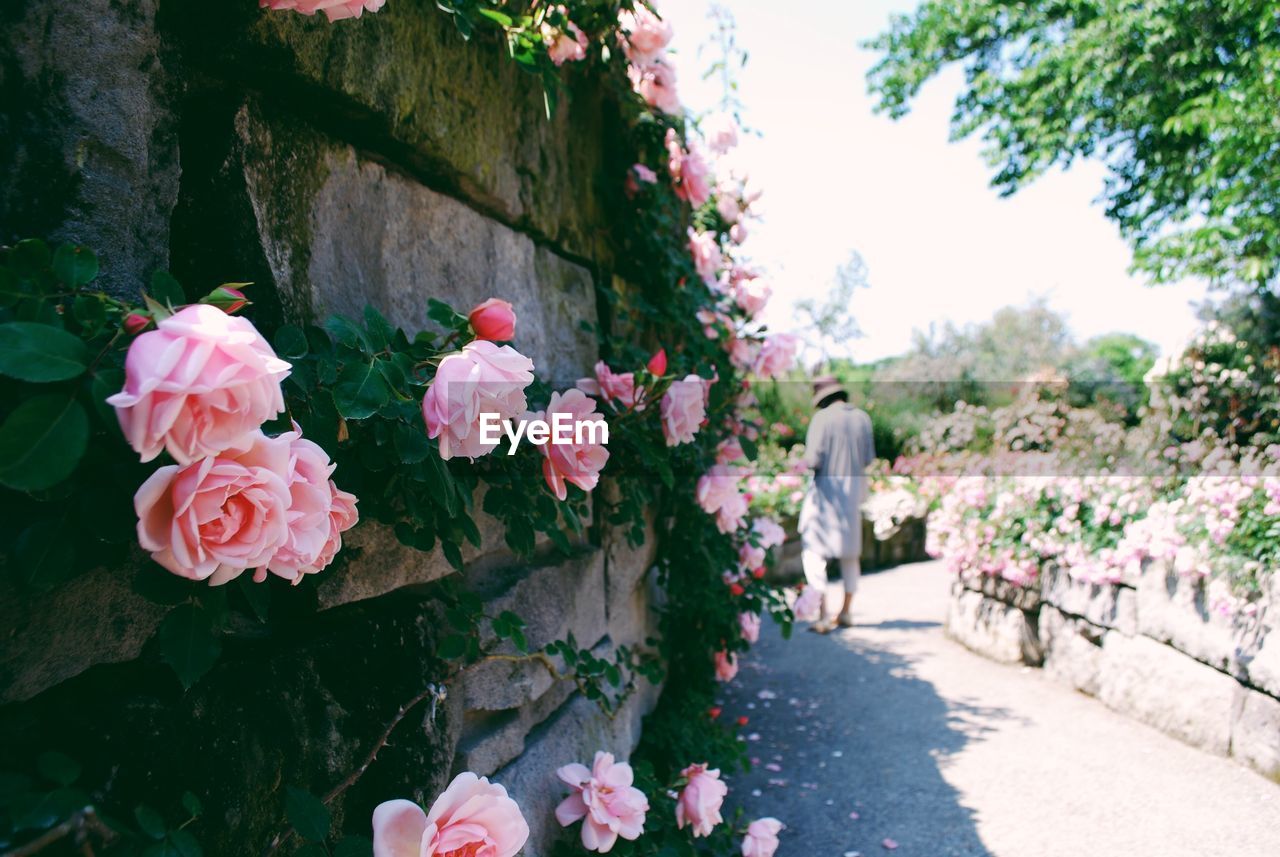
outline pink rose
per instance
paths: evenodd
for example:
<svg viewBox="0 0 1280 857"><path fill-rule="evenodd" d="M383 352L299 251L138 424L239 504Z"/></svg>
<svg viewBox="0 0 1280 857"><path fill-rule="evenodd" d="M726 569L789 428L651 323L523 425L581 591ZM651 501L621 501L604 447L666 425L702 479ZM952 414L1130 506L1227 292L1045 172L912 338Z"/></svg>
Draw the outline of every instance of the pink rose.
<svg viewBox="0 0 1280 857"><path fill-rule="evenodd" d="M745 455L737 436L734 435L727 438L718 445L716 459L717 464L729 464L744 459Z"/></svg>
<svg viewBox="0 0 1280 857"><path fill-rule="evenodd" d="M181 465L243 445L261 425L284 410L281 382L289 373L290 364L278 358L249 320L233 317L211 306L196 304L158 322L156 330L143 333L131 342L126 359L124 389L105 400L115 408L124 436L144 462L156 458L164 448Z"/></svg>
<svg viewBox="0 0 1280 857"><path fill-rule="evenodd" d="M682 830L687 823L692 826L692 834L695 838L708 836L716 825L722 822L720 810L728 790L721 778L719 770L709 770L705 764L693 764L682 771L682 776L687 778L687 784L680 793L676 806L677 827ZM736 665L733 670L736 674Z"/></svg>
<svg viewBox="0 0 1280 857"><path fill-rule="evenodd" d="M683 148L674 129L667 129L665 143L668 153L668 168L673 180L675 193L679 198L689 202L692 207L699 208L709 200L711 192L709 168L696 147L690 145L688 149Z"/></svg>
<svg viewBox="0 0 1280 857"><path fill-rule="evenodd" d="M729 231L730 240L736 245L740 245L744 243L749 234L748 229L744 223L739 222L732 225Z"/></svg>
<svg viewBox="0 0 1280 857"><path fill-rule="evenodd" d="M648 105L670 115L679 116L683 110L676 88L676 70L664 56L660 55L643 63L633 64L628 67L628 75L634 90Z"/></svg>
<svg viewBox="0 0 1280 857"><path fill-rule="evenodd" d="M289 533L286 541L267 564L267 570L296 584L301 582L303 575L321 571L330 563L341 546L341 533L354 525L359 519L355 509L356 497L338 489L330 477L336 467L322 448L303 437L296 424L293 431L280 437L289 441L290 456L287 482L290 494L290 504L287 512Z"/></svg>
<svg viewBox="0 0 1280 857"><path fill-rule="evenodd" d="M667 447L692 442L705 417L706 409L702 379L695 375L690 374L682 380L673 381L660 403L660 413Z"/></svg>
<svg viewBox="0 0 1280 857"><path fill-rule="evenodd" d="M789 371L795 363L798 342L795 336L787 334L776 334L767 338L756 359L753 369L754 373L761 379L777 378Z"/></svg>
<svg viewBox="0 0 1280 857"><path fill-rule="evenodd" d="M737 123L731 115L724 113L718 113L709 117L703 124L703 131L708 147L716 154L723 155L738 144L739 131Z"/></svg>
<svg viewBox="0 0 1280 857"><path fill-rule="evenodd" d="M508 341L514 338L514 331L517 318L513 308L509 302L496 298L490 298L472 309L467 317L477 339L493 341Z"/></svg>
<svg viewBox="0 0 1280 857"><path fill-rule="evenodd" d="M646 796L632 785L633 772L629 764L615 761L613 755L605 752L597 752L591 770L576 762L557 769L557 776L574 790L555 810L556 820L565 828L582 819L581 840L585 850L603 853L610 851L618 839L635 840L640 836L649 806Z"/></svg>
<svg viewBox="0 0 1280 857"><path fill-rule="evenodd" d="M726 683L736 677L739 668L736 657L733 653L722 650L716 652L713 657L715 677L717 681Z"/></svg>
<svg viewBox="0 0 1280 857"><path fill-rule="evenodd" d="M139 543L159 564L180 577L221 583L246 569L264 567L290 538L288 511L292 501L289 484L291 448L289 435L270 439L257 430L244 449L232 450L185 465L159 467L140 487L134 497Z"/></svg>
<svg viewBox="0 0 1280 857"><path fill-rule="evenodd" d="M544 44L553 63L557 66L569 61L579 61L585 58L588 43L585 34L571 21L567 21L567 11L563 5L551 8L566 17L566 32L544 22L541 30Z"/></svg>
<svg viewBox="0 0 1280 857"><path fill-rule="evenodd" d="M668 363L668 359L664 348L660 347L658 351L653 354L646 365L646 369L655 377L660 377L666 374ZM1274 502L1280 503L1280 499Z"/></svg>
<svg viewBox="0 0 1280 857"><path fill-rule="evenodd" d="M609 452L602 443L587 443L590 433L583 432L583 443L577 443L577 427L580 423L602 421L602 416L596 411L594 402L578 389L571 389L562 394L552 392L547 411L536 414L534 418L546 420L555 432L556 427L555 418L556 414L565 414L570 424L569 434L574 440L570 443L547 442L539 447L544 456L543 469L545 481L559 500L565 500L567 495L566 481L586 491L592 491L598 483L600 473L609 457Z"/></svg>
<svg viewBox="0 0 1280 857"><path fill-rule="evenodd" d="M752 531L757 535L760 546L766 550L771 547L783 544L786 537L785 530L771 518L757 517L752 524Z"/></svg>
<svg viewBox="0 0 1280 857"><path fill-rule="evenodd" d="M464 346L462 350L448 355L441 361L434 380L424 396L422 408L429 437L439 439L440 457L446 460L459 455L474 458L491 452L496 445L482 442L480 428L481 413L495 413L498 419L511 419L523 413L527 405L524 389L533 381L533 362L508 345L500 346L486 340L477 340Z"/></svg>
<svg viewBox="0 0 1280 857"><path fill-rule="evenodd" d="M740 631L744 640L748 643L753 644L758 641L761 628L761 618L759 614L748 612L744 612L739 614L738 618Z"/></svg>
<svg viewBox="0 0 1280 857"><path fill-rule="evenodd" d="M731 533L737 530L742 524L748 508L748 502L739 490L741 475L737 469L718 464L711 467L698 481L696 489L696 498L700 505L707 513L716 515L718 529L723 533Z"/></svg>
<svg viewBox="0 0 1280 857"><path fill-rule="evenodd" d="M732 365L741 370L746 370L757 364L760 346L757 340L745 336L741 336L730 327L725 345Z"/></svg>
<svg viewBox="0 0 1280 857"><path fill-rule="evenodd" d="M708 232L696 232L690 227L687 232L689 240L689 248L698 274L710 288L715 282L717 273L723 265L723 258L715 234Z"/></svg>
<svg viewBox="0 0 1280 857"><path fill-rule="evenodd" d="M260 7L275 10L293 10L306 15L312 15L322 10L330 21L355 17L359 18L364 10L375 12L383 7L385 0L260 0Z"/></svg>
<svg viewBox="0 0 1280 857"><path fill-rule="evenodd" d="M515 857L529 837L529 829L519 807L503 787L471 772L457 775L426 814L417 804L407 800L390 800L375 808L372 820L374 857L459 857L463 855L478 857Z"/></svg>
<svg viewBox="0 0 1280 857"><path fill-rule="evenodd" d="M595 379L585 378L577 380L575 387L588 395L593 396L607 403L616 402L628 409L644 410L644 389L636 387L634 373L615 373L602 361L598 361L594 368Z"/></svg>
<svg viewBox="0 0 1280 857"><path fill-rule="evenodd" d="M670 23L660 18L650 9L642 5L637 5L633 11L620 11L618 21L624 36L624 49L628 59L634 63L644 63L652 60L660 54L670 41L673 35L673 30Z"/></svg>
<svg viewBox="0 0 1280 857"><path fill-rule="evenodd" d="M717 197L716 205L716 209L722 220L729 225L736 223L742 215L742 211L737 198L731 195L722 194Z"/></svg>
<svg viewBox="0 0 1280 857"><path fill-rule="evenodd" d="M778 835L782 828L782 824L777 819L766 817L752 822L748 827L741 849L743 857L773 857L779 844Z"/></svg>
<svg viewBox="0 0 1280 857"><path fill-rule="evenodd" d="M754 318L765 308L771 296L771 289L761 278L747 278L738 282L734 291L734 297L737 304L748 317Z"/></svg>

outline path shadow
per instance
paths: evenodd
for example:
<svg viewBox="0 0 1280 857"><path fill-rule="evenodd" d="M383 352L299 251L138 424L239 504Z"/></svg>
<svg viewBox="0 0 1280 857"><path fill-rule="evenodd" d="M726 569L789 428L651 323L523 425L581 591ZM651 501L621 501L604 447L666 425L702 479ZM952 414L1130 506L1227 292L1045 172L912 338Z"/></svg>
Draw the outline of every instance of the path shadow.
<svg viewBox="0 0 1280 857"><path fill-rule="evenodd" d="M890 620L874 623L856 623L855 627L861 629L888 630L919 630L943 627L941 623L936 621L904 620Z"/></svg>
<svg viewBox="0 0 1280 857"><path fill-rule="evenodd" d="M771 627L744 660L739 677L724 694L725 715L750 717L745 733L749 754L757 762L752 770L733 779L731 799L745 808L748 819L771 814L787 825L777 857L841 857L856 852L867 856L885 854L884 839L897 841L896 856L993 857L978 835L973 812L942 775L951 756L1013 717L1007 710L942 699L930 683L917 677L912 659L857 635L864 628L915 630L936 627L936 623L896 619L825 638L801 632L785 643Z"/></svg>

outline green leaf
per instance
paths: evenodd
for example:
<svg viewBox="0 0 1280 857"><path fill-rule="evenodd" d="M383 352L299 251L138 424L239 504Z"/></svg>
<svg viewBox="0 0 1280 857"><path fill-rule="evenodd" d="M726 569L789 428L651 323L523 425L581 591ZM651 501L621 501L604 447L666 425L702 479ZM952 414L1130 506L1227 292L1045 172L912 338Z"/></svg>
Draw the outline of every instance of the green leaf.
<svg viewBox="0 0 1280 857"><path fill-rule="evenodd" d="M198 797L190 791L185 791L182 797L182 804L192 818L200 817L204 812L202 803Z"/></svg>
<svg viewBox="0 0 1280 857"><path fill-rule="evenodd" d="M173 668L184 688L189 689L213 667L221 652L222 644L220 638L215 634L212 622L207 612L196 604L181 604L171 611L161 625L157 636L161 659Z"/></svg>
<svg viewBox="0 0 1280 857"><path fill-rule="evenodd" d="M203 853L202 847L191 833L186 830L176 829L169 832L166 838L166 843L171 849L169 853L179 857L202 857Z"/></svg>
<svg viewBox="0 0 1280 857"><path fill-rule="evenodd" d="M436 653L439 658L446 660L453 660L459 658L465 653L466 647L466 638L461 635L451 635L446 637L440 642Z"/></svg>
<svg viewBox="0 0 1280 857"><path fill-rule="evenodd" d="M91 358L88 348L80 338L64 330L41 323L16 321L0 324L0 373L20 380L39 383L67 380L80 376L87 368Z"/></svg>
<svg viewBox="0 0 1280 857"><path fill-rule="evenodd" d="M237 583L241 592L253 613L259 621L264 623L268 621L271 591L269 586L264 583L256 583L251 575L245 574L238 578Z"/></svg>
<svg viewBox="0 0 1280 857"><path fill-rule="evenodd" d="M79 789L60 788L50 792L38 793L30 793L18 796L11 804L10 811L14 831L47 829L66 819L73 813L89 804L89 796Z"/></svg>
<svg viewBox="0 0 1280 857"><path fill-rule="evenodd" d="M134 816L141 831L146 835L156 840L164 840L167 830L167 826L161 814L151 807L144 805L138 805L134 811Z"/></svg>
<svg viewBox="0 0 1280 857"><path fill-rule="evenodd" d="M449 305L434 298L429 298L427 312L428 318L448 329L453 330L459 329L469 324L468 319L458 313Z"/></svg>
<svg viewBox="0 0 1280 857"><path fill-rule="evenodd" d="M37 758L37 769L42 777L61 786L70 786L80 777L82 770L81 765L76 761L63 753L55 751L46 751Z"/></svg>
<svg viewBox="0 0 1280 857"><path fill-rule="evenodd" d="M0 427L0 483L20 491L35 491L55 486L74 471L86 449L89 431L88 417L81 405L67 395L46 394L29 399L18 406Z"/></svg>
<svg viewBox="0 0 1280 857"><path fill-rule="evenodd" d="M363 316L368 338L372 347L378 351L386 349L394 336L395 330L381 313L372 304L366 304L363 311Z"/></svg>
<svg viewBox="0 0 1280 857"><path fill-rule="evenodd" d="M360 836L347 836L337 842L333 850L333 857L372 857L372 842L368 838Z"/></svg>
<svg viewBox="0 0 1280 857"><path fill-rule="evenodd" d="M392 393L377 365L378 361L372 360L367 364L356 367L351 370L352 376L337 385L333 391L333 399L340 415L348 419L367 419L391 401Z"/></svg>
<svg viewBox="0 0 1280 857"><path fill-rule="evenodd" d="M291 324L284 324L276 330L273 340L274 346L278 355L285 358L297 359L306 355L309 349L306 335L302 328Z"/></svg>
<svg viewBox="0 0 1280 857"><path fill-rule="evenodd" d="M52 265L54 272L60 281L74 288L78 288L92 281L98 275L99 265L96 255L89 249L69 244L62 244L53 255Z"/></svg>
<svg viewBox="0 0 1280 857"><path fill-rule="evenodd" d="M0 267L0 307L11 307L20 300L30 295L21 288L18 278L14 272L6 267Z"/></svg>
<svg viewBox="0 0 1280 857"><path fill-rule="evenodd" d="M393 430L393 442L395 450L401 461L406 464L413 464L423 461L434 454L434 450L428 438L424 427L412 425L405 423L397 423Z"/></svg>
<svg viewBox="0 0 1280 857"><path fill-rule="evenodd" d="M106 307L103 301L98 295L90 294L83 294L76 297L72 306L72 315L78 323L91 331L95 332L106 322Z"/></svg>
<svg viewBox="0 0 1280 857"><path fill-rule="evenodd" d="M31 277L50 266L51 256L48 246L44 242L37 239L26 239L18 242L9 253L9 264L19 276Z"/></svg>
<svg viewBox="0 0 1280 857"><path fill-rule="evenodd" d="M172 308L180 306L186 303L185 293L180 283L169 273L165 271L156 271L151 275L149 288L147 295L161 305Z"/></svg>
<svg viewBox="0 0 1280 857"><path fill-rule="evenodd" d="M330 811L320 799L303 789L287 785L285 799L286 815L290 824L303 839L314 842L324 842L328 835L331 825Z"/></svg>
<svg viewBox="0 0 1280 857"><path fill-rule="evenodd" d="M459 547L455 542L442 539L440 545L443 552L447 560L455 570L462 571L464 566Z"/></svg>
<svg viewBox="0 0 1280 857"><path fill-rule="evenodd" d="M513 20L510 16L495 9L482 7L476 10L478 14L492 21L505 28L513 27Z"/></svg>
<svg viewBox="0 0 1280 857"><path fill-rule="evenodd" d="M293 857L329 857L328 852L323 844L312 842L305 844L293 852Z"/></svg>
<svg viewBox="0 0 1280 857"><path fill-rule="evenodd" d="M366 352L372 351L370 343L363 330L352 321L342 316L335 315L327 318L323 324L324 329L340 344L346 347Z"/></svg>

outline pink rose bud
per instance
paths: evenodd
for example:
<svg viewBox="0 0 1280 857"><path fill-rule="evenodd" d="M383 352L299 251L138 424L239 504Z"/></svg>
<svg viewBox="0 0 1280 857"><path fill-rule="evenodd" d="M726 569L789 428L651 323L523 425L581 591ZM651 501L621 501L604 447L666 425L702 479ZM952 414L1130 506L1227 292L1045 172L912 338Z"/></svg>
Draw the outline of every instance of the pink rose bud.
<svg viewBox="0 0 1280 857"><path fill-rule="evenodd" d="M216 307L228 314L233 314L246 306L250 303L240 289L227 285L221 285L202 300L202 303Z"/></svg>
<svg viewBox="0 0 1280 857"><path fill-rule="evenodd" d="M136 336L144 331L151 325L152 321L151 317L145 314L137 312L131 312L123 319L123 326L126 332L131 336Z"/></svg>
<svg viewBox="0 0 1280 857"><path fill-rule="evenodd" d="M516 315L510 302L495 298L490 298L472 309L467 317L478 339L493 341L508 341L514 338Z"/></svg>
<svg viewBox="0 0 1280 857"><path fill-rule="evenodd" d="M665 352L665 348L660 348L650 359L646 367L651 374L655 376L661 376L665 374L667 369L667 356Z"/></svg>

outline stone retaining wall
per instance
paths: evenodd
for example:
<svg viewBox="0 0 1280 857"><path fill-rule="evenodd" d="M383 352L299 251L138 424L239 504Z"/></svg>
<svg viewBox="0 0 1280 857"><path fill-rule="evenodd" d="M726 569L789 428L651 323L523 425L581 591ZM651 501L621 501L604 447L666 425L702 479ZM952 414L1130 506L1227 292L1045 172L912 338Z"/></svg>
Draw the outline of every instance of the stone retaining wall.
<svg viewBox="0 0 1280 857"><path fill-rule="evenodd" d="M1048 675L1102 701L1106 705L1202 749L1233 758L1270 777L1280 778L1280 591L1280 583L1252 617L1225 618L1207 610L1201 585L1156 563L1148 565L1132 582L1098 585L1075 580L1057 567L1045 570L1037 586L1025 588L987 577L955 582L946 623L947 633L974 651L1001 662L1042 666Z"/></svg>
<svg viewBox="0 0 1280 857"><path fill-rule="evenodd" d="M433 0L400 0L355 23L261 12L254 0L199 5L162 0L34 0L0 7L0 241L37 236L80 242L97 250L108 290L135 296L154 269L167 267L196 294L224 281L253 280L254 319L265 325L359 311L369 301L411 331L424 325L429 296L466 308L492 295L513 301L519 316L518 345L536 364L539 377L562 386L587 373L597 358L595 340L579 323L599 321L595 293L616 277L614 212L628 161L616 145L620 120L606 88L576 76L548 121L539 84L508 60L498 40L463 40ZM201 796L208 812L197 830L210 855L257 853L279 824L284 784L324 793L360 760L400 705L421 691L440 621L431 586L452 571L442 555L405 548L372 521L350 534L347 564L325 574L307 605L277 597L271 637L235 628L214 671L185 695L154 652L154 634L169 608L134 591L162 570L139 557L129 568L102 568L35 598L0 580L0 769L27 769L39 749L62 749L86 764L86 778L166 808L187 788ZM658 692L648 686L613 720L536 665L489 662L469 670L429 718L418 712L335 810L337 825L364 833L374 804L416 790L429 800L461 768L496 777L520 800L534 829L526 854L545 854L558 829L549 810L562 793L553 769L604 748L628 756ZM653 636L652 543L636 550L601 521L566 560L544 549L533 562L518 561L506 548L499 523L478 512L482 545L464 547L465 583L488 599L490 613L518 604L532 648L567 634L601 651Z"/></svg>
<svg viewBox="0 0 1280 857"><path fill-rule="evenodd" d="M926 527L924 519L913 519L905 522L899 530L887 539L881 540L875 536L871 522L863 520L861 565L864 571L872 571L909 562L923 561L928 558L925 548ZM802 545L793 521L787 523L788 539L777 551L777 558L774 564L774 579L781 581L798 581L803 579L801 560Z"/></svg>

